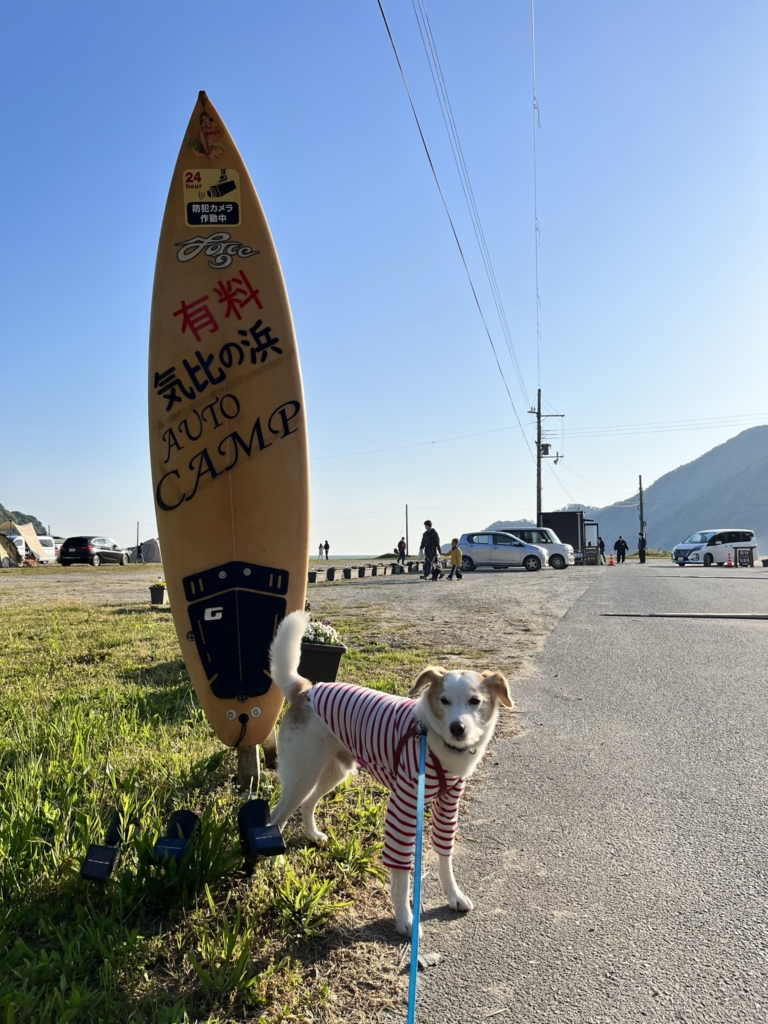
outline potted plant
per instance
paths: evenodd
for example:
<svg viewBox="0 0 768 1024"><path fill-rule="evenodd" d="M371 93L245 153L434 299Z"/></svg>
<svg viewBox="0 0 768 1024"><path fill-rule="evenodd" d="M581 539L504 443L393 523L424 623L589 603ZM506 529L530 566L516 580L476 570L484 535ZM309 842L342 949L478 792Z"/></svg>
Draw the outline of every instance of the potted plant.
<svg viewBox="0 0 768 1024"><path fill-rule="evenodd" d="M301 656L298 673L313 682L331 682L336 680L341 658L348 648L342 642L337 630L327 621L311 620L308 626L301 644Z"/></svg>
<svg viewBox="0 0 768 1024"><path fill-rule="evenodd" d="M329 566L326 570L326 579L329 581L334 581L336 577L336 573L340 571L335 567L331 567Z"/></svg>
<svg viewBox="0 0 768 1024"><path fill-rule="evenodd" d="M344 579L350 580L352 577L353 570L350 566L346 566L342 569L343 573Z"/></svg>
<svg viewBox="0 0 768 1024"><path fill-rule="evenodd" d="M164 580L160 579L149 587L152 604L163 605L168 604L167 586Z"/></svg>
<svg viewBox="0 0 768 1024"><path fill-rule="evenodd" d="M325 578L326 570L322 569L308 569L308 583L322 582Z"/></svg>

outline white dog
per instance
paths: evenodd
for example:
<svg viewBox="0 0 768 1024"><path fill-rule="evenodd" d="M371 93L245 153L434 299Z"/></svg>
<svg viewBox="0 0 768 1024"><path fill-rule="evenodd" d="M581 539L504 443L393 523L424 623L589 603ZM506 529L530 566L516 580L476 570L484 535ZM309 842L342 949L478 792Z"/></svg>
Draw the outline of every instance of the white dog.
<svg viewBox="0 0 768 1024"><path fill-rule="evenodd" d="M291 814L301 805L306 836L319 843L327 838L316 826L314 814L318 801L360 764L392 792L386 815L384 863L389 869L397 932L410 936L413 918L409 898L415 836L420 732L426 731L428 750L425 778L426 803L432 801L432 842L439 856L438 872L443 891L452 910L471 911L473 902L457 887L452 868L452 853L458 818L458 804L467 779L478 765L493 734L501 704L513 707L506 678L501 673L451 672L432 666L421 673L406 699L343 683L322 683L315 686L298 675L302 638L309 620L307 613L293 612L281 622L270 651L271 676L290 704L279 730L278 774L282 785L282 797L272 812L272 822L282 830Z"/></svg>

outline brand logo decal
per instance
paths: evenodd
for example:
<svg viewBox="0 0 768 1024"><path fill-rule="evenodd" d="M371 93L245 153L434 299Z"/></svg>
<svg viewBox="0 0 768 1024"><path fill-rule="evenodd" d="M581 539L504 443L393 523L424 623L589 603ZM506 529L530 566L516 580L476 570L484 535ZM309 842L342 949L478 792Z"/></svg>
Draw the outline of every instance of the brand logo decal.
<svg viewBox="0 0 768 1024"><path fill-rule="evenodd" d="M218 269L229 267L232 263L235 256L245 258L259 254L259 251L232 239L229 232L215 232L206 238L199 236L178 243L174 243L178 250L177 259L181 262L188 262L202 253L206 256L211 257L208 261L208 265L213 268Z"/></svg>
<svg viewBox="0 0 768 1024"><path fill-rule="evenodd" d="M210 607L205 609L204 616L204 621L215 621L223 619L223 607Z"/></svg>

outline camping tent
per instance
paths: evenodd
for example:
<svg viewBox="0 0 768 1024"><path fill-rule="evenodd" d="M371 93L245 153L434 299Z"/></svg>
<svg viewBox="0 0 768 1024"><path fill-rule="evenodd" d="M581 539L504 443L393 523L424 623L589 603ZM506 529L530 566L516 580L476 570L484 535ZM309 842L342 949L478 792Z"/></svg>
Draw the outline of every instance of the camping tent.
<svg viewBox="0 0 768 1024"><path fill-rule="evenodd" d="M141 542L142 556L144 563L158 563L162 562L159 541L158 539L151 539ZM138 548L131 548L129 552L129 562L134 563L138 561Z"/></svg>
<svg viewBox="0 0 768 1024"><path fill-rule="evenodd" d="M6 534L17 534L21 536L36 558L44 560L48 560L49 556L39 542L34 527L30 524L16 524L10 520L0 523L0 532Z"/></svg>
<svg viewBox="0 0 768 1024"><path fill-rule="evenodd" d="M19 566L22 561L20 552L15 543L0 533L0 568L6 568Z"/></svg>

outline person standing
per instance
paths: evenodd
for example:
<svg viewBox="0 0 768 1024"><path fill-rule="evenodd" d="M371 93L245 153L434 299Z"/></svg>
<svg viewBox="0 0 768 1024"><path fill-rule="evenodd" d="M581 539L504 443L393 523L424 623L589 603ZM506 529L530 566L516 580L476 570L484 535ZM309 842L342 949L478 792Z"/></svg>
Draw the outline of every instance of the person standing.
<svg viewBox="0 0 768 1024"><path fill-rule="evenodd" d="M329 558L329 544L327 540L326 540L323 546L325 554L325 559L328 560Z"/></svg>
<svg viewBox="0 0 768 1024"><path fill-rule="evenodd" d="M398 543L397 547L398 555L397 562L405 564L406 550L406 542L404 537L402 537Z"/></svg>
<svg viewBox="0 0 768 1024"><path fill-rule="evenodd" d="M449 554L449 561L451 566L451 570L448 579L453 581L454 577L459 581L463 578L461 571L462 557L462 552L458 545L458 538L452 538L451 547Z"/></svg>
<svg viewBox="0 0 768 1024"><path fill-rule="evenodd" d="M324 551L322 542L320 542L319 547L319 559L323 559L323 551Z"/></svg>
<svg viewBox="0 0 768 1024"><path fill-rule="evenodd" d="M616 558L617 564L625 562L625 558L628 547L628 545L621 534L614 545L614 550L616 553Z"/></svg>
<svg viewBox="0 0 768 1024"><path fill-rule="evenodd" d="M605 564L605 543L604 539L600 536L598 536L598 545L600 556L600 560L601 564Z"/></svg>
<svg viewBox="0 0 768 1024"><path fill-rule="evenodd" d="M645 564L646 560L647 542L644 534L640 532L638 540L638 551L640 564Z"/></svg>
<svg viewBox="0 0 768 1024"><path fill-rule="evenodd" d="M421 540L420 547L424 552L424 572L423 579L428 579L432 564L435 556L439 554L440 548L440 538L429 519L424 522L425 530Z"/></svg>

